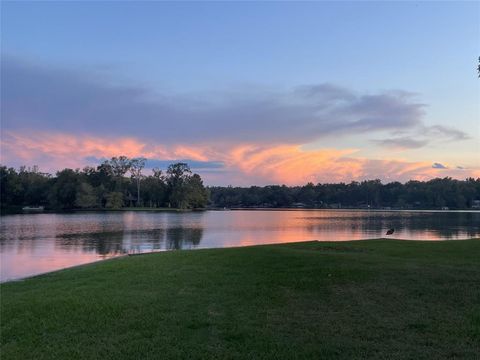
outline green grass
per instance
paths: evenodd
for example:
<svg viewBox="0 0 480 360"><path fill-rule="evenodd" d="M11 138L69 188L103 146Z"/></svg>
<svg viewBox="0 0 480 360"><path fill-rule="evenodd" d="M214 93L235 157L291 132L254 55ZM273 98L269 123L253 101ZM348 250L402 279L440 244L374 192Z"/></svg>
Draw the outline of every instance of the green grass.
<svg viewBox="0 0 480 360"><path fill-rule="evenodd" d="M169 252L123 258L57 272L1 286L1 359L318 359L478 359L480 355L480 240L433 242L417 242L386 240L371 240L343 243L313 242L226 249Z"/></svg>

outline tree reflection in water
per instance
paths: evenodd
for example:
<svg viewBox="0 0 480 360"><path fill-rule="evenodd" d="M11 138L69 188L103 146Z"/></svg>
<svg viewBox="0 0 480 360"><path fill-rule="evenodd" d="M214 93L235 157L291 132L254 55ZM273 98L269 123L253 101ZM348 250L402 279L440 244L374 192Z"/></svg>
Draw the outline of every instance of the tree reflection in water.
<svg viewBox="0 0 480 360"><path fill-rule="evenodd" d="M328 216L310 217L302 217L306 222L306 228L310 231L315 233L320 232L333 232L345 229L347 224L351 229L352 233L384 237L386 229L394 228L396 237L401 238L402 234L406 238L420 239L427 238L431 240L440 239L472 238L480 235L480 213L476 212L402 212L399 217L399 212L393 211L379 211L345 212L337 211L332 216L332 212L328 212Z"/></svg>
<svg viewBox="0 0 480 360"><path fill-rule="evenodd" d="M79 234L57 234L55 241L55 247L63 251L75 251L94 252L101 255L150 252L164 250L190 249L199 245L203 235L203 228L192 228L175 227L164 229L136 230L128 230L104 232L98 232Z"/></svg>
<svg viewBox="0 0 480 360"><path fill-rule="evenodd" d="M167 229L167 243L166 248L170 250L171 249L178 249L191 248L199 245L203 235L203 228L188 228L176 227Z"/></svg>

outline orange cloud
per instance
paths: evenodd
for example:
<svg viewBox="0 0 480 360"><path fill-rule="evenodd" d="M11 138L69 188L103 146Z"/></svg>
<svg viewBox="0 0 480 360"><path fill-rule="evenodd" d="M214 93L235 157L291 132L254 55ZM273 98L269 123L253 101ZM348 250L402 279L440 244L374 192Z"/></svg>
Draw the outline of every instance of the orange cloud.
<svg viewBox="0 0 480 360"><path fill-rule="evenodd" d="M86 135L74 135L62 133L49 133L43 132L25 133L5 132L2 137L2 163L7 163L12 161L42 165L47 165L49 171L66 167L84 167L87 157L106 158L121 155L132 157L143 156L148 158L163 159L188 159L206 161L207 157L203 153L203 149L192 146L186 146L180 145L168 148L164 146L154 145L148 145L138 139L125 137L117 138L103 138Z"/></svg>
<svg viewBox="0 0 480 360"><path fill-rule="evenodd" d="M300 146L283 146L263 148L251 145L233 149L229 160L231 165L236 167L244 174L263 178L268 183L302 184L309 182L317 183L336 182L349 182L353 180L376 179L387 181L427 180L432 178L449 176L462 179L471 176L476 177L480 176L480 171L476 169L465 170L461 169L450 169L440 170L432 168L432 164L428 162L413 162L397 159L371 159L355 157L356 149L341 150L335 149L326 149L307 151L302 150Z"/></svg>
<svg viewBox="0 0 480 360"><path fill-rule="evenodd" d="M346 150L326 149L311 151L305 151L301 150L300 146L280 146L264 148L252 145L235 148L230 152L230 156L227 163L237 167L245 174L260 176L273 182L290 184L310 182L318 182L320 178L327 178L331 181L337 181L346 177L354 178L359 170L359 166L358 162L352 161L340 161L344 157L355 152L355 150Z"/></svg>
<svg viewBox="0 0 480 360"><path fill-rule="evenodd" d="M77 135L58 133L40 133L20 134L10 132L2 135L2 163L20 165L38 165L45 171L54 171L65 167L80 168L86 165L88 157L105 158L121 155L132 157L141 156L152 159L163 159L167 160L188 159L199 161L215 161L224 163L224 168L219 171L202 174L209 184L272 184L277 183L290 185L323 182L349 182L353 180L374 179L378 178L387 181L427 180L436 177L450 176L461 179L471 176L480 178L480 169L433 169L431 163L423 162L411 162L399 159L372 159L357 157L355 149L333 149L303 150L300 145L285 145L271 146L248 144L229 146L225 144L200 144L167 146L146 143L134 138L103 138L85 135Z"/></svg>
<svg viewBox="0 0 480 360"><path fill-rule="evenodd" d="M37 132L34 134L22 134L11 132L7 132L2 139L2 163L5 154L10 155L14 155L17 159L28 162L32 162L46 155L49 159L60 161L56 168L67 166L82 166L85 162L85 157L90 156L112 157L121 154L128 156L135 156L143 152L145 145L133 139L123 138L111 140L85 136L77 136L61 133L53 133Z"/></svg>

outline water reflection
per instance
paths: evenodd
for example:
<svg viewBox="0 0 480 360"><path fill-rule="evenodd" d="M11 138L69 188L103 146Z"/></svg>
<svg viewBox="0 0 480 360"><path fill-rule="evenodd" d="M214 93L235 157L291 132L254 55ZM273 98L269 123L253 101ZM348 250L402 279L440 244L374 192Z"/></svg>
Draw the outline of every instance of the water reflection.
<svg viewBox="0 0 480 360"><path fill-rule="evenodd" d="M138 253L167 250L235 246L310 240L351 240L383 237L387 228L395 227L394 238L432 240L480 237L480 212L441 212L317 211L300 210L296 211L236 211L176 213L164 212L103 212L93 213L8 215L1 218L0 254L1 258L1 280L13 279L129 253Z"/></svg>
<svg viewBox="0 0 480 360"><path fill-rule="evenodd" d="M364 234L378 235L379 237L383 237L385 229L391 228L395 228L395 237L409 239L436 240L467 238L478 237L480 230L480 212L400 212L387 212L372 211L368 212L348 212L340 213L333 217L328 213L323 216L304 217L310 224L306 227L313 232L332 232L339 231L345 228L345 224L349 224L353 232Z"/></svg>

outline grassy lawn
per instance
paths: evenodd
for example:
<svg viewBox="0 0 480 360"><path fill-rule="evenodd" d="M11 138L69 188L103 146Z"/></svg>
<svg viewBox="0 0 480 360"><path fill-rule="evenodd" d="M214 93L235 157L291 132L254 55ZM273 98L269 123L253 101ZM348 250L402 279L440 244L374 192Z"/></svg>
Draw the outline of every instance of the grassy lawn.
<svg viewBox="0 0 480 360"><path fill-rule="evenodd" d="M480 240L433 242L416 242L385 240L371 240L343 243L312 242L227 249L170 252L121 258L1 285L1 359L314 359L318 358L335 359L480 359Z"/></svg>

